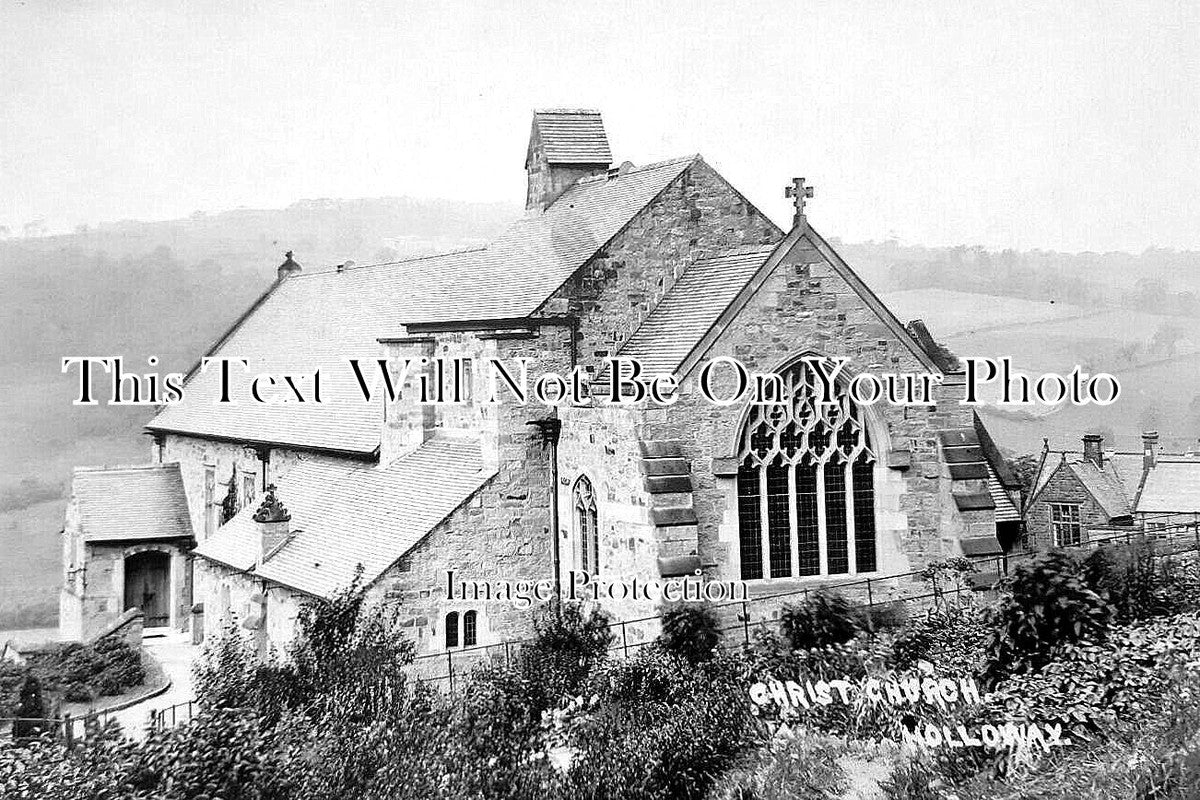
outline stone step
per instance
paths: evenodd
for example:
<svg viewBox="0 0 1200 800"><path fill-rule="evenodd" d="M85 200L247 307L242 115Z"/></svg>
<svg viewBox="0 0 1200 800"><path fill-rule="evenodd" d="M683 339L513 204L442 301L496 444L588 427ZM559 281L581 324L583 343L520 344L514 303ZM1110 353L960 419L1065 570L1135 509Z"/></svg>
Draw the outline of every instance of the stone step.
<svg viewBox="0 0 1200 800"><path fill-rule="evenodd" d="M674 507L650 508L651 521L654 526L660 528L682 526L694 526L698 523L694 508L688 507Z"/></svg>
<svg viewBox="0 0 1200 800"><path fill-rule="evenodd" d="M693 507L693 494L688 490L687 492L679 492L656 494L650 494L648 508L653 509L684 508L689 508Z"/></svg>
<svg viewBox="0 0 1200 800"><path fill-rule="evenodd" d="M645 476L644 481L645 490L652 495L656 495L691 492L693 488L689 474L672 474L666 475Z"/></svg>
<svg viewBox="0 0 1200 800"><path fill-rule="evenodd" d="M690 474L690 467L685 459L676 457L665 457L667 458L643 459L642 464L645 475L652 477L663 476L686 476Z"/></svg>
<svg viewBox="0 0 1200 800"><path fill-rule="evenodd" d="M682 454L681 443L676 440L653 440L649 441L639 441L639 446L643 457L650 459L659 458L680 457Z"/></svg>

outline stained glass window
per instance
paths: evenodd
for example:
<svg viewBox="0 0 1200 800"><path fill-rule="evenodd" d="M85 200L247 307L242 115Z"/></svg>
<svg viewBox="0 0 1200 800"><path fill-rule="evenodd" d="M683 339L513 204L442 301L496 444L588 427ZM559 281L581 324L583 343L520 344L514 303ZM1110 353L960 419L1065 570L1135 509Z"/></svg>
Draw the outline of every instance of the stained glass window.
<svg viewBox="0 0 1200 800"><path fill-rule="evenodd" d="M877 570L875 509L873 481L875 457L861 410L852 402L844 385L835 384L832 404L822 404L822 380L809 365L801 361L781 374L785 388L784 403L752 406L742 434L737 485L741 574L743 579L864 573Z"/></svg>

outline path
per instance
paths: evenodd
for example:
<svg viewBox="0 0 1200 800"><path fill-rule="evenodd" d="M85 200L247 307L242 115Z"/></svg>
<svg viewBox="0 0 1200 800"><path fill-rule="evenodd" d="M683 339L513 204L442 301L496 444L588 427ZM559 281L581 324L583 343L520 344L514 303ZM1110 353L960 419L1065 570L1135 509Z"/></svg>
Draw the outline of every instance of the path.
<svg viewBox="0 0 1200 800"><path fill-rule="evenodd" d="M166 692L113 714L112 718L118 721L127 735L139 740L144 737L146 725L151 711L163 709L176 704L185 703L193 699L192 674L192 660L200 649L190 643L190 633L167 630L160 635L151 628L143 640L143 645L148 654L160 663L165 673L171 680L171 686Z"/></svg>

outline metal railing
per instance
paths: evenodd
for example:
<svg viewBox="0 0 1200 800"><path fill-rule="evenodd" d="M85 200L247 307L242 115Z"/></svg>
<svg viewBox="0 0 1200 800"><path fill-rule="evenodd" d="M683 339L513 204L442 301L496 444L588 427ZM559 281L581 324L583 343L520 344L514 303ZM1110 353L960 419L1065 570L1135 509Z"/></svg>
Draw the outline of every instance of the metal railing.
<svg viewBox="0 0 1200 800"><path fill-rule="evenodd" d="M974 569L946 585L937 570L921 570L847 580L827 575L821 584L765 594L745 600L713 604L721 616L734 619L720 628L723 647L749 645L756 630L764 630L778 623L777 611L790 599L807 600L811 593L824 588L861 591L865 601L850 604L869 613L877 609L923 604L932 609L946 608L951 602L959 606L976 592L992 588L1017 566L1038 557L1039 552L1029 552L967 559ZM509 665L534 638L523 638L415 656L409 672L414 681L456 692L472 669L484 663ZM1132 544L1136 539L1185 545L1168 552L1155 551L1154 558L1173 558L1200 551L1200 515L1191 515L1191 521L1172 523L1153 529L1091 529L1086 541L1060 549L1071 550L1093 549L1113 543ZM645 624L661 622L662 614L616 621L607 626L614 636L608 652L626 658L654 642L658 635L639 636ZM192 719L194 700L157 711L151 725L158 727L169 726Z"/></svg>
<svg viewBox="0 0 1200 800"><path fill-rule="evenodd" d="M92 711L77 717L68 712L59 717L52 718L32 717L0 717L0 735L9 736L15 739L34 737L48 733L64 741L70 750L79 742L86 741L106 726L109 720L115 712L107 711Z"/></svg>

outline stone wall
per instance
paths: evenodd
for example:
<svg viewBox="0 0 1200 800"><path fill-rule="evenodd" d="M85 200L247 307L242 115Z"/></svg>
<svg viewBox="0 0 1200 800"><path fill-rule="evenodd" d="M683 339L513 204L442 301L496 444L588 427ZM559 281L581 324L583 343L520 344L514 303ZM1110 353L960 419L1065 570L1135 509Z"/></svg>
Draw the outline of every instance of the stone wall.
<svg viewBox="0 0 1200 800"><path fill-rule="evenodd" d="M192 520L193 532L197 541L203 541L206 535L206 516L212 515L212 531L218 527L220 506L227 493L230 477L236 474L239 497L244 503L242 475L254 476L255 499L260 499L263 493L262 463L246 445L175 434L166 434L163 448L163 463L178 462ZM279 483L281 487L288 471L302 461L316 460L335 461L334 457L283 448L270 449L267 483ZM212 505L206 503L206 472L209 467L213 468L214 484Z"/></svg>
<svg viewBox="0 0 1200 800"><path fill-rule="evenodd" d="M606 247L582 267L540 308L542 313L575 315L580 319L577 350L580 365L595 371L603 358L614 355L692 261L745 244L761 244L779 241L783 233L703 161L697 161L674 181Z"/></svg>
<svg viewBox="0 0 1200 800"><path fill-rule="evenodd" d="M803 240L787 255L739 313L721 331L704 357L731 356L755 371L775 371L804 353L849 358L851 371L927 373L927 368L813 247ZM971 520L958 513L950 495L950 479L941 458L936 431L965 424L971 412L948 397L932 406L898 407L882 402L865 410L877 459L875 474L878 574L917 570L930 561L958 554L957 539L992 522L990 512ZM728 579L739 576L735 480L713 473L713 458L734 457L747 403L718 407L699 396L695 372L683 386L680 399L673 407L644 409L636 422L636 435L640 440L677 440L690 464L701 560L711 576ZM578 468L605 474L609 454L594 446L586 457L580 455ZM888 468L890 450L908 450L911 464L904 470ZM717 381L718 394L732 390L733 376L727 373ZM628 503L635 506L646 499L636 486ZM788 581L800 585L820 580L807 578Z"/></svg>
<svg viewBox="0 0 1200 800"><path fill-rule="evenodd" d="M192 583L188 554L176 543L128 541L109 543L84 543L82 566L86 571L76 573L73 580L65 584L60 596L60 638L69 641L78 641L91 639L116 621L124 611L125 573L125 560L138 552L155 551L166 553L170 558L168 589L171 598L169 626L180 630L188 624Z"/></svg>

